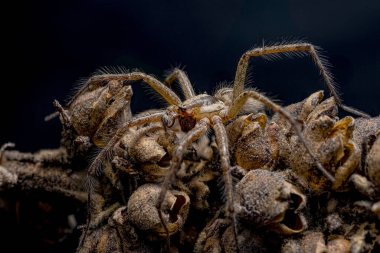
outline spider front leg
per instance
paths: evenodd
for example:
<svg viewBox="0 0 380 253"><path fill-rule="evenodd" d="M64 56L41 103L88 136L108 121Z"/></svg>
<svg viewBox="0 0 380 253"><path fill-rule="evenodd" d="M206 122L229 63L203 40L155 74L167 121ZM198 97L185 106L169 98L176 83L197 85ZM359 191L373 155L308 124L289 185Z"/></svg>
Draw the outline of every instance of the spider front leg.
<svg viewBox="0 0 380 253"><path fill-rule="evenodd" d="M87 174L87 185L88 191L87 198L87 220L84 232L82 237L79 243L79 248L82 247L87 235L92 218L91 211L92 210L91 206L93 202L93 197L96 193L95 187L97 183L96 177L101 174L102 163L109 157L112 149L121 139L127 132L131 127L142 125L148 123L156 122L160 122L165 114L165 111L149 114L135 118L130 121L125 123L116 133L107 144L101 151L94 160L88 169Z"/></svg>
<svg viewBox="0 0 380 253"><path fill-rule="evenodd" d="M183 92L186 100L191 98L195 96L196 95L193 88L191 83L187 75L183 70L176 68L166 77L166 78L164 82L166 85L171 86L172 83L177 80L180 85Z"/></svg>
<svg viewBox="0 0 380 253"><path fill-rule="evenodd" d="M108 157L112 149L121 139L127 132L131 127L143 125L147 123L161 122L163 117L166 115L164 111L161 111L134 118L130 121L125 123L116 133L107 144L101 151L94 160L90 166L88 170L88 175L91 176L99 175L102 162Z"/></svg>
<svg viewBox="0 0 380 253"><path fill-rule="evenodd" d="M286 111L280 106L273 102L265 96L255 91L245 91L239 95L234 101L227 114L227 120L234 118L245 104L248 98L252 98L257 100L275 112L279 113L281 115L289 122L296 133L299 139L304 146L307 152L313 160L315 164L318 168L330 181L334 183L335 179L321 164L316 157L312 152L312 150L309 145L306 141L302 133L298 122Z"/></svg>
<svg viewBox="0 0 380 253"><path fill-rule="evenodd" d="M212 121L220 157L220 161L222 170L225 187L225 194L227 201L226 205L227 209L227 217L231 218L235 240L237 246L237 250L239 249L238 245L237 234L236 221L234 209L233 188L232 178L230 172L230 160L228 142L228 138L225 127L224 127L222 119L218 116L213 116Z"/></svg>
<svg viewBox="0 0 380 253"><path fill-rule="evenodd" d="M370 116L354 108L344 105L335 88L334 82L332 76L329 72L326 66L326 60L320 57L317 52L316 47L309 43L294 43L296 44L291 44L271 46L267 47L256 48L252 50L245 52L240 59L238 64L234 82L233 99L237 99L238 96L243 92L246 79L248 64L249 66L249 61L252 57L256 57L268 55L291 54L299 55L300 54L305 53L309 54L319 70L325 83L331 94L334 98L338 106L344 110L350 113L357 115L361 117L369 118Z"/></svg>
<svg viewBox="0 0 380 253"><path fill-rule="evenodd" d="M182 102L177 95L164 84L160 81L152 76L141 72L130 72L132 73L115 74L111 74L105 73L91 76L78 91L71 99L67 104L66 107L70 107L78 98L90 90L94 90L101 87L106 85L113 80L113 81L117 81L121 82L126 81L142 81L147 84L162 96L169 104L173 105L178 105ZM51 115L50 118L55 116Z"/></svg>
<svg viewBox="0 0 380 253"><path fill-rule="evenodd" d="M164 218L162 213L165 196L168 190L175 179L178 170L180 166L183 159L183 156L187 148L194 142L204 135L207 131L209 127L209 119L205 118L199 121L194 128L190 131L183 137L173 153L171 162L170 167L168 171L162 184L162 188L157 202L157 207L159 216L162 224L167 234L167 244L170 248L170 243L169 236L170 236L166 221Z"/></svg>

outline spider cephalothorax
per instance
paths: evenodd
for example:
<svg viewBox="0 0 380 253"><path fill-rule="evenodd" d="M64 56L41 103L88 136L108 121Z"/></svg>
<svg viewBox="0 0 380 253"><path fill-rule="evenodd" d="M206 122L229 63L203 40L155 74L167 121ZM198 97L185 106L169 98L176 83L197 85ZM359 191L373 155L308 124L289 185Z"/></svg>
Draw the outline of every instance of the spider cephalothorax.
<svg viewBox="0 0 380 253"><path fill-rule="evenodd" d="M228 108L224 103L224 102L212 96L205 94L201 94L190 98L186 100L178 106L173 106L168 109L169 115L173 118L167 124L169 127L173 124L175 119L177 118L182 131L187 132L194 128L197 122L202 119L207 118L211 120L212 116L216 115L220 116L227 113Z"/></svg>
<svg viewBox="0 0 380 253"><path fill-rule="evenodd" d="M239 60L232 88L224 88L220 90L213 96L205 94L196 95L190 82L184 71L176 69L162 82L150 75L140 72L121 73L113 74L105 73L93 76L89 79L86 86L81 89L82 93L96 88L100 88L104 82L108 83L113 82L125 85L135 81L140 81L147 84L165 99L169 106L164 109L140 114L126 121L117 121L115 117L115 122L123 122L111 129L110 133L114 133L106 145L95 143L96 145L104 148L96 157L88 170L89 178L97 177L102 169L102 165L113 149L132 128L151 124L157 122L163 122L164 127L168 128L175 127L177 122L182 132L171 155L170 165L161 186L161 191L157 200L158 214L169 238L170 234L165 221L163 211L163 204L166 194L173 184L177 173L182 163L187 149L195 142L204 136L209 129L213 130L219 155L219 165L224 184L224 195L226 199L226 216L231 219L236 242L234 203L233 199L234 195L230 167L231 169L228 139L225 124L233 120L247 109L247 104L253 100L257 101L282 117L289 123L315 165L325 176L334 181L334 177L327 171L323 167L303 136L298 122L292 115L270 99L255 90L245 90L246 77L249 60L254 57L277 54L309 54L318 68L325 83L333 96L338 106L347 111L363 116L367 115L347 106L343 105L334 88L332 79L313 45L306 43L291 44L262 47L247 51ZM179 83L186 101L181 101L180 97L169 87L175 80ZM116 100L111 100L111 104L118 104ZM76 110L69 105L70 110ZM120 96L116 99L125 99Z"/></svg>

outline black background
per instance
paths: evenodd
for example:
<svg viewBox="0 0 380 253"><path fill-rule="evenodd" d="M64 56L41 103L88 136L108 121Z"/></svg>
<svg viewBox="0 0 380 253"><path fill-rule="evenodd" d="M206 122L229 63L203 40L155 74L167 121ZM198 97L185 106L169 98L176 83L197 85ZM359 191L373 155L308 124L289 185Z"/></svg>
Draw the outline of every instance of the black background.
<svg viewBox="0 0 380 253"><path fill-rule="evenodd" d="M0 103L1 123L0 142L13 141L21 151L34 151L40 148L58 147L61 127L57 119L50 122L43 122L44 116L54 111L52 104L53 98L63 102L69 98L77 80L88 76L101 66L123 66L128 69L137 68L161 78L173 66L184 66L198 92L211 92L221 80L232 81L238 60L243 52L257 45L281 41L303 39L323 48L333 66L332 70L346 103L374 115L378 115L380 110L379 46L380 38L380 2L376 0L368 1L310 1L298 0L276 1L143 1L101 0L83 1L66 0L62 1L31 1L17 2L10 18L6 18L2 41L7 43L2 47L4 68ZM301 100L313 91L325 88L309 57L265 62L258 60L252 61L253 85L285 104ZM160 106L148 91L134 86L133 109L137 112L147 108Z"/></svg>

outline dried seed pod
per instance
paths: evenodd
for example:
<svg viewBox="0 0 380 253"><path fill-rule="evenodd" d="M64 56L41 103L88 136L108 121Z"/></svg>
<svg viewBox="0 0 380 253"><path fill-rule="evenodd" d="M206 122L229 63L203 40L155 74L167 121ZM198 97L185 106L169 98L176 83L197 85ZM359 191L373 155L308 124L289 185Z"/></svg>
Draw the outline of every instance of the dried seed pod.
<svg viewBox="0 0 380 253"><path fill-rule="evenodd" d="M226 219L219 219L214 220L207 225L199 235L198 239L194 248L194 253L212 253L221 252L229 253L236 252L237 248L236 242L234 239L234 231L232 226L230 220ZM243 253L254 252L262 253L270 251L265 243L264 238L262 235L262 231L259 232L255 230L247 228L240 228L238 232L237 238L237 242L239 246L239 252Z"/></svg>
<svg viewBox="0 0 380 253"><path fill-rule="evenodd" d="M158 141L161 135L165 135L165 133L162 129L162 124L158 123L153 123L139 129L133 128L123 137L118 153L132 164L133 164L134 170L141 175L145 182L157 183L162 181L168 170L169 163L166 161L170 161L168 157L169 155L165 148Z"/></svg>
<svg viewBox="0 0 380 253"><path fill-rule="evenodd" d="M356 189L357 190L362 194L365 196L369 197L371 199L375 199L377 194L376 188L374 184L365 177L355 173L350 178L350 180L353 184Z"/></svg>
<svg viewBox="0 0 380 253"><path fill-rule="evenodd" d="M126 252L136 253L138 252L147 253L154 252L153 248L149 246L144 242L142 237L138 233L134 227L128 222L126 208L125 206L117 209L113 212L112 216L108 218L108 222L100 227L93 228L88 234L82 247L78 248L78 253L97 252L97 253Z"/></svg>
<svg viewBox="0 0 380 253"><path fill-rule="evenodd" d="M286 240L282 247L281 252L284 253L327 253L327 248L324 239L324 235L320 232L306 232L302 238L296 239Z"/></svg>
<svg viewBox="0 0 380 253"><path fill-rule="evenodd" d="M374 214L375 212L375 214L380 221L380 201L379 201L375 203L371 206L371 210Z"/></svg>
<svg viewBox="0 0 380 253"><path fill-rule="evenodd" d="M252 252L262 253L271 252L268 247L269 245L265 243L263 236L258 233L252 229L244 229L240 231L237 237L237 242L239 246L239 252L245 253ZM233 227L229 226L224 233L221 239L221 243L224 251L222 252L228 253L232 253L236 252L237 247L236 243L234 239L234 234Z"/></svg>
<svg viewBox="0 0 380 253"><path fill-rule="evenodd" d="M304 253L310 252L317 253L327 253L327 248L324 239L324 235L320 232L308 232L310 233L305 233L305 234L301 241L301 252Z"/></svg>
<svg viewBox="0 0 380 253"><path fill-rule="evenodd" d="M138 163L156 163L158 162L165 156L166 152L162 146L157 143L157 139L153 137L149 136L144 136L138 140L130 149L130 154L137 162Z"/></svg>
<svg viewBox="0 0 380 253"><path fill-rule="evenodd" d="M177 178L181 180L176 183L178 188L183 191L188 192L191 197L191 206L198 210L207 210L209 207L208 198L210 191L208 183L216 178L218 174L207 167L208 162L204 160L197 162L185 160L182 164L180 169L177 174Z"/></svg>
<svg viewBox="0 0 380 253"><path fill-rule="evenodd" d="M70 119L70 123L73 127L78 135L90 137L95 145L102 148L114 134L119 125L131 118L130 102L133 93L131 86L124 86L120 81L111 80L105 85L99 85L99 84L90 86L87 91L76 97L65 111Z"/></svg>
<svg viewBox="0 0 380 253"><path fill-rule="evenodd" d="M310 147L317 156L317 159L334 175L336 180L332 186L333 189L337 190L343 185L358 166L360 162L360 155L359 148L352 139L352 135L355 121L352 117L347 117L337 120L337 105L332 97L318 104L322 97L322 93L315 93L304 101L293 106L291 113L297 114L299 119L304 123L303 134ZM325 190L328 186L328 182L326 178L316 173L313 159L308 155L304 146L296 135L287 126L283 127L283 120L280 120L278 116L274 116L274 120L278 125L282 127L282 135L279 135L280 155L283 161L299 175L303 177L308 183L310 188L317 192Z"/></svg>
<svg viewBox="0 0 380 253"><path fill-rule="evenodd" d="M380 249L380 232L375 223L365 223L361 224L358 230L350 239L351 246L350 248L350 252L354 253L371 252L375 252L375 249Z"/></svg>
<svg viewBox="0 0 380 253"><path fill-rule="evenodd" d="M371 150L367 156L366 163L367 167L366 168L366 173L371 181L372 182L376 185L378 190L380 191L380 131L377 135L377 138L372 146Z"/></svg>
<svg viewBox="0 0 380 253"><path fill-rule="evenodd" d="M303 100L303 101L286 106L285 108L290 114L301 122L305 122L309 116L321 102L323 98L323 91L319 91L312 94L308 97ZM282 131L283 131L287 134L292 131L290 123L278 113L277 113L272 116L271 122L275 122L280 126L282 127ZM329 112L329 113L336 114L338 108L334 107L329 108L334 110Z"/></svg>
<svg viewBox="0 0 380 253"><path fill-rule="evenodd" d="M237 185L235 205L237 217L255 226L267 226L276 231L283 234L291 234L303 232L307 225L304 217L299 211L305 206L306 198L296 187L286 181L280 173L272 172L258 169L250 171L244 177Z"/></svg>
<svg viewBox="0 0 380 253"><path fill-rule="evenodd" d="M277 159L278 148L275 132L273 129L276 125L271 125L267 128L267 116L263 113L252 115L242 116L229 125L227 129L229 136L229 142L232 144L231 147L235 156L236 164L248 170L266 167L270 167Z"/></svg>
<svg viewBox="0 0 380 253"><path fill-rule="evenodd" d="M380 116L368 119L360 118L356 120L352 138L354 143L359 147L358 152L361 157L362 157L355 174L350 177L350 180L358 191L372 200L375 200L379 198L378 194L380 191L380 142L379 138L380 132Z"/></svg>
<svg viewBox="0 0 380 253"><path fill-rule="evenodd" d="M379 133L380 129L380 116L376 116L378 117L368 118L359 118L355 119L355 124L353 132L353 136L352 139L356 145L360 147L360 155L362 156L366 156L370 151L372 145L376 139ZM362 171L366 169L362 166L365 164L360 164L360 170Z"/></svg>
<svg viewBox="0 0 380 253"><path fill-rule="evenodd" d="M12 187L17 184L18 177L17 175L10 172L4 167L0 165L0 190L1 190L7 189Z"/></svg>
<svg viewBox="0 0 380 253"><path fill-rule="evenodd" d="M158 139L159 139L161 135L165 135L165 132L162 130L164 126L160 123L151 123L145 126L137 128L137 127L130 128L128 132L124 135L120 142L119 148L125 151L126 158L131 159L135 162L140 164L143 163L156 163L160 161L167 153L162 145L158 143Z"/></svg>
<svg viewBox="0 0 380 253"><path fill-rule="evenodd" d="M226 219L219 219L221 218L213 220L206 225L204 229L200 232L195 245L194 248L194 252L197 253L218 253L223 251L222 246L221 237L228 226L230 226L230 221Z"/></svg>
<svg viewBox="0 0 380 253"><path fill-rule="evenodd" d="M173 190L167 192L163 206L163 210L157 210L157 203L161 190L160 186L152 184L146 184L139 187L131 196L128 202L127 211L128 220L140 230L148 232L161 237L166 237L166 231L159 217L159 211L161 211L170 235L174 234L181 229L185 222L189 211L190 199L186 193Z"/></svg>
<svg viewBox="0 0 380 253"><path fill-rule="evenodd" d="M350 251L350 241L346 239L342 238L338 238L336 239L335 239L328 241L327 245L328 251L328 253L349 253Z"/></svg>

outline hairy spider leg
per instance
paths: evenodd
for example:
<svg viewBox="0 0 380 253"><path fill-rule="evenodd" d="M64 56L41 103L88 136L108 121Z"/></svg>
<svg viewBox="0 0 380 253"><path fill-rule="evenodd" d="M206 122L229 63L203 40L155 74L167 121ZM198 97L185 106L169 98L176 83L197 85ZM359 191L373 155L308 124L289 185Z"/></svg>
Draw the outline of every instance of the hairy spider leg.
<svg viewBox="0 0 380 253"><path fill-rule="evenodd" d="M113 80L118 81L142 81L147 84L157 92L171 105L179 105L181 102L180 98L170 89L165 85L157 79L147 74L140 72L130 72L132 73L120 74L107 74L95 75L89 78L86 82L80 89L71 99L66 106L68 107L81 95L87 91L89 86L94 84L100 86L104 81L108 81L108 82ZM45 121L49 121L60 114L56 112L45 117Z"/></svg>
<svg viewBox="0 0 380 253"><path fill-rule="evenodd" d="M230 172L230 158L227 133L222 120L221 117L215 115L212 118L213 127L219 152L220 157L220 161L225 187L224 189L227 203L226 202L227 215L231 220L233 228L234 234L234 239L236 243L237 251L239 251L239 247L237 237L237 233L236 220L234 208L234 202L233 187L232 178Z"/></svg>
<svg viewBox="0 0 380 253"><path fill-rule="evenodd" d="M249 63L250 58L268 55L285 54L293 54L308 53L318 68L327 87L334 98L338 106L344 110L350 113L357 115L361 117L369 118L369 115L357 109L344 105L335 88L333 79L326 67L325 59L322 59L318 54L316 48L312 44L308 43L294 43L296 44L291 44L271 46L258 48L253 49L246 52L242 55L238 63L236 72L235 77L233 91L233 99L237 99L237 98L244 90L244 86L246 79L247 70Z"/></svg>
<svg viewBox="0 0 380 253"><path fill-rule="evenodd" d="M181 101L179 97L170 89L160 81L152 76L141 72L133 72L125 74L109 74L97 75L90 77L87 83L90 84L93 82L106 81L114 80L119 81L142 81L147 84L153 89L157 92L171 105L180 105Z"/></svg>
<svg viewBox="0 0 380 253"><path fill-rule="evenodd" d="M88 170L88 175L92 176L98 174L99 174L102 162L106 159L112 149L121 139L127 132L131 127L142 125L148 123L161 122L162 118L165 114L165 111L161 111L159 112L155 112L151 114L140 116L132 119L128 122L125 123L122 127L118 129L116 133L107 144L100 152L96 157L90 166Z"/></svg>
<svg viewBox="0 0 380 253"><path fill-rule="evenodd" d="M123 125L116 133L107 144L100 152L94 160L88 169L87 174L88 196L87 194L88 199L87 206L87 220L86 224L85 231L79 245L78 249L80 249L85 241L89 228L91 220L91 203L92 197L91 197L94 186L94 181L97 175L101 173L101 167L102 163L109 155L112 149L120 140L127 132L130 128L136 126L143 125L147 123L157 122L161 122L162 118L165 113L164 110L160 112L156 112L151 114L141 116L133 119Z"/></svg>
<svg viewBox="0 0 380 253"><path fill-rule="evenodd" d="M63 121L63 125L68 128L70 128L72 126L70 114L69 116L66 110L65 110L59 102L58 100L54 100L53 103L53 105L59 114L60 115L61 115Z"/></svg>
<svg viewBox="0 0 380 253"><path fill-rule="evenodd" d="M97 174L100 174L102 162L108 157L111 150L120 140L130 127L141 125L154 122L161 122L165 112L157 112L135 118L123 125L109 141L106 145L96 157L88 169L87 174L87 184L89 185L88 194L88 199L87 222L84 235L80 243L80 247L83 245L89 228L91 217L91 208L90 204L91 202L92 182ZM87 87L93 83L97 83L114 80L119 81L143 81L146 83L162 96L170 105L179 105L181 102L180 98L169 88L155 78L142 72L133 72L126 74L106 74L91 76L84 86L68 104L75 100L78 96L86 91Z"/></svg>
<svg viewBox="0 0 380 253"><path fill-rule="evenodd" d="M183 70L176 68L166 77L166 78L164 82L166 85L170 87L171 86L173 82L178 81L183 92L186 100L191 98L195 96L196 95L193 88L191 83L187 75Z"/></svg>
<svg viewBox="0 0 380 253"><path fill-rule="evenodd" d="M159 217L162 223L167 234L167 245L170 249L170 244L169 231L166 222L163 217L161 212L166 193L171 185L175 179L176 172L177 172L182 162L184 153L189 146L205 134L209 128L209 120L206 118L200 120L192 130L191 130L183 137L173 153L173 154L169 169L162 184L161 192L157 201L157 206Z"/></svg>
<svg viewBox="0 0 380 253"><path fill-rule="evenodd" d="M313 153L309 145L306 141L299 126L299 123L286 111L280 106L273 102L265 96L255 91L245 91L238 96L233 102L227 114L227 120L234 118L242 108L246 102L248 98L252 98L257 100L275 112L276 112L283 116L292 126L300 140L313 160L313 161L318 168L330 181L334 183L335 179L320 163L316 157Z"/></svg>

